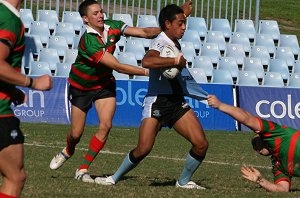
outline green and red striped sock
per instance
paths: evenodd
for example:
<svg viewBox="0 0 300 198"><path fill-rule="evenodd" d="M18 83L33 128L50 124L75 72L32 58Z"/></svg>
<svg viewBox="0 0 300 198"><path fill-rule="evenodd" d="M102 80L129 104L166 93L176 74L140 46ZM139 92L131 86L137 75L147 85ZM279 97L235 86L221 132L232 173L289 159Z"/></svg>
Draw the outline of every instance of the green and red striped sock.
<svg viewBox="0 0 300 198"><path fill-rule="evenodd" d="M106 142L100 142L102 141L98 140L96 136L94 135L91 140L90 143L89 148L85 156L85 158L83 163L80 167L79 169L88 169L90 165L94 160L95 158L103 147L104 147L105 143Z"/></svg>

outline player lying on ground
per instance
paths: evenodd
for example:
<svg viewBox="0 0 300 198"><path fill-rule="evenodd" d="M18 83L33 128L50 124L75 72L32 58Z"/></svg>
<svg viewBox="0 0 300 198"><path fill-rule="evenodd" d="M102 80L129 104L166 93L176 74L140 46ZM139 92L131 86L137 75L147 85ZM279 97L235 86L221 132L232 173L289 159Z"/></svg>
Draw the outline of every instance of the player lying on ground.
<svg viewBox="0 0 300 198"><path fill-rule="evenodd" d="M274 178L274 183L271 182L262 177L261 173L256 168L244 166L240 168L243 177L248 180L258 184L265 189L272 192L289 192L291 185L291 179L293 176L298 177L300 176L300 165L299 167L300 159L300 140L299 142L300 131L289 127L280 125L276 123L259 118L240 108L236 107L220 102L217 97L213 95L208 95L208 104L213 107L229 115L252 130L256 133L252 140L253 148L260 154L266 156L271 156Z"/></svg>

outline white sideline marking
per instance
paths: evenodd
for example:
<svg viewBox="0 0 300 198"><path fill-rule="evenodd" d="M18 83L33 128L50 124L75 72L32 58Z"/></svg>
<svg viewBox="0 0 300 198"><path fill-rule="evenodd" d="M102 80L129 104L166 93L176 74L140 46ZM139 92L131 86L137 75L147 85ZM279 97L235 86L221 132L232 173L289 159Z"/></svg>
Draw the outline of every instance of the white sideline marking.
<svg viewBox="0 0 300 198"><path fill-rule="evenodd" d="M242 166L242 164L236 164L224 162L212 161L205 160L203 161L204 163L215 164L221 165L238 166ZM172 157L156 156L150 155L146 157L150 158L163 159L164 159L176 161L185 161L185 159L181 158L172 158ZM60 148L62 147L47 145L32 143L24 143L24 145L29 146L43 147L48 148ZM112 152L108 150L102 150L99 152L104 154L119 155L126 155L127 153L116 152ZM248 165L256 168L271 169L271 167L263 166L252 165ZM87 150L89 149L83 148L76 148L76 150L88 151Z"/></svg>

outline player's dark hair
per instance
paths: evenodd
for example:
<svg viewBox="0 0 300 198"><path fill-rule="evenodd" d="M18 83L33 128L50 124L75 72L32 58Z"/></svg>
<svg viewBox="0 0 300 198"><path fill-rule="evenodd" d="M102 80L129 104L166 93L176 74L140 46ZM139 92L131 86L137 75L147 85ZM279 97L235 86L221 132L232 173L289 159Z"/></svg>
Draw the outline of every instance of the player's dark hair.
<svg viewBox="0 0 300 198"><path fill-rule="evenodd" d="M98 2L94 0L86 0L82 2L79 6L79 12L81 17L86 16L87 16L87 11L89 6L91 5L98 4Z"/></svg>
<svg viewBox="0 0 300 198"><path fill-rule="evenodd" d="M251 142L252 144L252 146L255 151L259 151L263 149L264 148L268 149L269 150L268 146L263 139L264 138L262 138L258 135L257 135L253 137Z"/></svg>
<svg viewBox="0 0 300 198"><path fill-rule="evenodd" d="M163 32L166 29L165 25L165 21L167 21L167 20L171 22L176 19L176 15L179 14L184 13L184 12L181 7L180 7L175 4L171 4L166 6L160 11L159 18L159 24Z"/></svg>

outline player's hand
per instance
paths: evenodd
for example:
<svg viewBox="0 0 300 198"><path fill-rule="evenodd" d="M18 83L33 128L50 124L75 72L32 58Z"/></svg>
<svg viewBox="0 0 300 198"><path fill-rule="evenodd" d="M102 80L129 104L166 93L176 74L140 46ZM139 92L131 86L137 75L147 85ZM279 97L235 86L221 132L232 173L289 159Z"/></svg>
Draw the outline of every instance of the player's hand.
<svg viewBox="0 0 300 198"><path fill-rule="evenodd" d="M181 70L181 69L186 67L186 64L187 62L182 53L179 53L177 57L176 56L176 60L177 64L176 63L177 68Z"/></svg>
<svg viewBox="0 0 300 198"><path fill-rule="evenodd" d="M191 0L187 0L181 7L183 9L184 13L186 16L187 17L191 14L193 6L192 8L192 1Z"/></svg>
<svg viewBox="0 0 300 198"><path fill-rule="evenodd" d="M243 167L242 165L240 172L241 170L242 176L242 177L246 179L255 183L257 183L261 178L262 177L260 172L256 169L252 167L249 167L244 165Z"/></svg>
<svg viewBox="0 0 300 198"><path fill-rule="evenodd" d="M221 103L215 95L208 95L207 102L208 100L208 105L213 107L216 108L220 108L218 107L222 104Z"/></svg>
<svg viewBox="0 0 300 198"><path fill-rule="evenodd" d="M38 90L50 90L52 87L52 77L51 77L48 75L43 75L33 79L33 83L32 88Z"/></svg>
<svg viewBox="0 0 300 198"><path fill-rule="evenodd" d="M17 88L16 87L12 94L12 101L15 106L17 106L26 102L27 100L27 98L24 92L21 90Z"/></svg>

